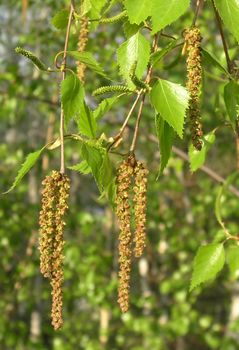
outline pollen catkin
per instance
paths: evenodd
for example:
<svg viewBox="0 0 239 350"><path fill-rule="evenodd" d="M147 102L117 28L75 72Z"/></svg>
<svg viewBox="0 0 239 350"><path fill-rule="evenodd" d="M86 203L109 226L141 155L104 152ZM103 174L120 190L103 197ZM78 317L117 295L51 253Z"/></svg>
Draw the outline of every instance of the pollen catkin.
<svg viewBox="0 0 239 350"><path fill-rule="evenodd" d="M135 244L134 253L135 257L140 257L143 253L144 249L146 245L146 226L145 228L146 220L146 207L147 203L146 199L147 185L147 181L148 171L145 165L141 162L137 162L137 164L134 170L134 176L135 184L133 189L134 191L134 206L135 228L135 235L134 240Z"/></svg>
<svg viewBox="0 0 239 350"><path fill-rule="evenodd" d="M118 302L122 311L123 312L127 312L129 308L129 297L130 283L131 261L131 218L131 214L129 194L133 172L133 168L132 164L128 161L123 161L118 169L117 180L116 212L118 218L120 231L119 238L119 275L118 298Z"/></svg>
<svg viewBox="0 0 239 350"><path fill-rule="evenodd" d="M68 177L54 170L51 175L46 177L43 182L44 188L42 194L42 208L40 212L40 247L39 245L40 253L41 271L45 277L47 277L51 280L52 292L52 310L51 314L52 318L52 324L55 329L59 329L63 325L62 312L63 303L62 298L62 285L64 276L63 271L63 255L64 241L63 234L65 223L63 218L68 207L67 202L70 186Z"/></svg>
<svg viewBox="0 0 239 350"><path fill-rule="evenodd" d="M43 187L42 196L42 202L40 214L39 219L39 224L40 228L39 233L39 239L40 261L40 270L44 277L51 278L52 274L52 258L53 246L55 230L55 215L56 205L57 187L57 183L59 179L59 172L53 171L51 175L47 176L42 183Z"/></svg>
<svg viewBox="0 0 239 350"><path fill-rule="evenodd" d="M86 16L85 16L81 18L80 23L80 32L78 44L78 52L84 52L88 41L89 29L88 27L89 25L88 17ZM79 79L83 82L84 82L85 72L85 68L86 68L85 64L79 61L77 63L77 75Z"/></svg>
<svg viewBox="0 0 239 350"><path fill-rule="evenodd" d="M190 119L191 132L192 142L195 148L199 151L202 147L202 134L203 136L201 121L201 116L199 104L200 104L200 97L202 77L201 47L201 42L202 38L200 32L200 31L197 27L193 27L185 30L185 39L187 51L187 88L190 95L189 107L188 111Z"/></svg>

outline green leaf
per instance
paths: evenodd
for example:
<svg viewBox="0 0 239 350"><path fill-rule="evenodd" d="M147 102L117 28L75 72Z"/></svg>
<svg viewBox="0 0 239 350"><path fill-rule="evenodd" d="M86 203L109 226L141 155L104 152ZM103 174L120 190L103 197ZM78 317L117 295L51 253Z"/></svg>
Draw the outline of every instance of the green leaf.
<svg viewBox="0 0 239 350"><path fill-rule="evenodd" d="M183 130L184 120L186 115L186 111L188 106L189 96L187 90L179 84L175 84L165 80L159 79L153 87L150 96L152 105L154 106L156 110L162 117L177 133L182 139L183 135Z"/></svg>
<svg viewBox="0 0 239 350"><path fill-rule="evenodd" d="M126 21L123 26L124 32L125 35L127 39L136 34L140 30L141 26L134 24L132 24L127 21Z"/></svg>
<svg viewBox="0 0 239 350"><path fill-rule="evenodd" d="M141 1L135 0L125 0L125 7L127 11L128 16L131 24L139 24L143 21L147 19L151 14L152 10L152 0L139 0Z"/></svg>
<svg viewBox="0 0 239 350"><path fill-rule="evenodd" d="M239 116L239 86L235 81L231 81L225 85L224 90L224 98L226 107L228 114L228 115L233 126L235 129L235 123L237 120Z"/></svg>
<svg viewBox="0 0 239 350"><path fill-rule="evenodd" d="M65 9L63 9L61 10L55 14L55 15L51 20L52 25L57 29L65 29L67 27L69 16L69 11Z"/></svg>
<svg viewBox="0 0 239 350"><path fill-rule="evenodd" d="M125 79L126 79L128 83L132 85L131 79L130 78L130 74L132 70L136 63L135 75L140 79L142 76L148 64L150 56L150 44L139 32L132 36L125 42L120 46L117 52L118 58L118 63L120 68L120 72Z"/></svg>
<svg viewBox="0 0 239 350"><path fill-rule="evenodd" d="M154 34L175 21L181 16L185 13L190 4L190 0L169 0L171 1L165 0L152 0L152 20L153 24L152 29L152 34Z"/></svg>
<svg viewBox="0 0 239 350"><path fill-rule="evenodd" d="M80 81L76 75L71 74L66 77L66 79L62 82L61 87L61 99L63 107L65 118L65 125L67 129L67 127L71 118L75 117L78 113L84 101L84 90Z"/></svg>
<svg viewBox="0 0 239 350"><path fill-rule="evenodd" d="M101 11L107 2L107 0L90 0L91 4L90 19L94 19L102 17L101 16Z"/></svg>
<svg viewBox="0 0 239 350"><path fill-rule="evenodd" d="M225 253L223 244L219 243L212 243L199 248L193 263L193 271L191 283L190 288L190 292L196 287L202 283L215 278L218 272L223 268L225 261Z"/></svg>
<svg viewBox="0 0 239 350"><path fill-rule="evenodd" d="M237 279L235 278L239 277L239 246L229 246L226 250L226 261L229 267L232 280L233 279Z"/></svg>
<svg viewBox="0 0 239 350"><path fill-rule="evenodd" d="M68 169L75 171L80 172L80 173L85 175L91 173L91 169L88 164L84 159L83 161L78 164L77 164L73 166L68 167Z"/></svg>
<svg viewBox="0 0 239 350"><path fill-rule="evenodd" d="M91 52L83 51L85 52L71 51L67 51L68 55L72 56L73 57L77 60L84 64L90 69L96 73L106 78L106 75L103 69L95 59L92 54Z"/></svg>
<svg viewBox="0 0 239 350"><path fill-rule="evenodd" d="M103 160L102 152L105 151L97 145L85 143L82 146L81 150L81 154L83 158L91 169L93 175L100 190L101 192L102 190L102 186L100 178L101 168Z"/></svg>
<svg viewBox="0 0 239 350"><path fill-rule="evenodd" d="M23 178L30 170L35 164L45 147L43 147L43 148L39 150L29 154L28 155L26 158L26 159L19 170L17 175L12 185L9 190L3 193L6 194L13 190L21 181Z"/></svg>
<svg viewBox="0 0 239 350"><path fill-rule="evenodd" d="M160 169L159 174L160 176L163 172L168 163L168 161L171 155L171 152L175 134L174 130L170 127L168 123L163 120L163 118L161 118L159 114L155 114L155 120L156 130L159 142L160 156Z"/></svg>
<svg viewBox="0 0 239 350"><path fill-rule="evenodd" d="M80 133L90 138L95 138L96 136L97 125L94 117L92 112L86 104L85 102L81 105L80 109L79 114L76 119Z"/></svg>
<svg viewBox="0 0 239 350"><path fill-rule="evenodd" d="M152 65L153 66L154 66L168 53L177 45L177 40L174 40L167 45L167 46L160 50L156 51L156 52L151 54L150 61Z"/></svg>
<svg viewBox="0 0 239 350"><path fill-rule="evenodd" d="M239 4L238 0L214 0L215 4L224 23L226 27L234 36L239 43L239 28L238 24L239 12Z"/></svg>
<svg viewBox="0 0 239 350"><path fill-rule="evenodd" d="M83 158L91 169L93 175L100 192L102 195L106 195L113 205L113 200L115 192L115 181L113 173L113 169L108 154L105 149L99 145L95 143L84 143L81 150L81 154Z"/></svg>
<svg viewBox="0 0 239 350"><path fill-rule="evenodd" d="M115 96L113 97L107 98L102 101L97 108L93 111L93 115L96 121L97 121L103 117L111 108L116 102L118 100L119 96Z"/></svg>
<svg viewBox="0 0 239 350"><path fill-rule="evenodd" d="M216 67L225 74L226 72L226 75L229 75L229 72L227 70L214 55L215 54L210 53L210 52L203 48L201 48L201 49L203 60L213 67Z"/></svg>
<svg viewBox="0 0 239 350"><path fill-rule="evenodd" d="M215 141L215 136L214 132L212 132L210 133L204 137L202 149L200 151L195 149L195 147L191 144L189 148L189 152L190 168L192 172L194 172L202 166L205 162L207 154L211 147Z"/></svg>

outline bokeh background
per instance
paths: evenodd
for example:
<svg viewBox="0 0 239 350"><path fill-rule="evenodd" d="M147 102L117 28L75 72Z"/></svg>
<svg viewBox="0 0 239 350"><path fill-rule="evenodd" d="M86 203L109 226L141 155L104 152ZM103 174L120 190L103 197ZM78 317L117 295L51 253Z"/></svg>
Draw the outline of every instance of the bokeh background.
<svg viewBox="0 0 239 350"><path fill-rule="evenodd" d="M144 257L134 262L131 295L132 303L130 312L121 316L117 303L117 222L110 206L99 198L99 193L91 176L85 176L69 171L72 186L69 212L66 229L64 303L64 326L62 330L54 332L50 324L50 288L39 272L38 231L38 218L41 184L43 177L52 169L59 168L59 149L45 152L40 161L13 192L0 198L0 350L7 350L157 350L207 350L211 349L238 350L239 334L239 286L236 273L232 277L226 267L215 281L197 289L190 294L188 290L192 268L193 257L200 244L217 240L221 233L213 211L219 184L201 170L192 175L188 162L173 154L168 167L163 176L157 177L159 162L158 145L151 140L155 137L154 112L147 102L141 126L141 131L137 157L147 161L150 172L148 195L148 244ZM64 47L64 32L55 30L50 22L53 15L67 5L67 1L52 0L40 1L0 0L0 188L2 192L9 188L21 163L29 152L40 148L48 141L57 137L59 114L59 76L41 73L13 51L16 46L22 46L37 53L48 65L52 66L55 54ZM223 127L227 118L222 93L226 80L222 73L210 62L205 61L202 106L205 133L209 132L219 125L216 141L208 155L207 162L214 171L225 178L236 169L235 136L229 127ZM116 83L121 81L117 71L116 48L125 40L122 24L101 25L91 33L88 47ZM204 37L203 46L213 53L224 66L225 60L210 1L206 1L198 22ZM157 75L185 85L185 60L179 47L167 56L157 67ZM131 103L129 98L124 98L102 119L101 126L107 136L115 135ZM238 198L229 192L225 198L222 212L230 228L237 232L238 220ZM93 109L100 101L91 97L92 91L103 84L103 80L87 70L86 82L87 100ZM183 29L192 22L193 12L188 11L179 21L167 29L167 33L181 38ZM70 140L66 146L67 166L75 164L79 161L79 146ZM238 48L230 34L226 33L232 57L238 56ZM187 132L184 142L176 140L175 145L186 153L190 137ZM75 51L79 28L73 29L69 47ZM170 41L167 37L161 37L159 46L163 47ZM117 5L110 14L118 13ZM126 134L131 135L130 126ZM127 138L124 147L128 147Z"/></svg>

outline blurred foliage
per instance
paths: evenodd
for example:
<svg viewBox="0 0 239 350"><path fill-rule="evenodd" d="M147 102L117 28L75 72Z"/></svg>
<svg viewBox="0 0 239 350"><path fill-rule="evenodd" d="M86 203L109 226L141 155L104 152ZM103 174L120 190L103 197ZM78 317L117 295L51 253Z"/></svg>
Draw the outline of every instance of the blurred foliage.
<svg viewBox="0 0 239 350"><path fill-rule="evenodd" d="M138 155L147 161L151 173L148 194L148 244L145 255L134 266L132 285L132 305L129 313L121 315L117 303L117 225L114 215L105 202L98 199L98 191L91 176L83 176L69 171L72 180L70 209L66 229L64 302L64 328L55 333L50 326L50 289L39 273L39 256L37 245L39 198L42 178L49 169L57 168L59 161L58 152L48 151L15 191L6 196L1 196L0 215L1 220L0 231L1 262L0 277L0 349L5 350L84 350L146 350L205 350L209 349L238 350L239 326L239 290L238 277L226 268L215 282L207 284L203 291L200 287L188 294L193 258L200 244L220 240L222 235L214 214L214 205L219 185L199 170L196 174L192 174L187 163L173 155L163 176L156 180L159 164L158 145L148 140L147 135L155 134L152 109L146 109L141 127L144 132L140 136ZM62 31L56 31L51 24L51 18L69 2L65 1L8 1L2 0L0 6L1 31L0 36L0 116L1 120L0 139L1 174L0 183L1 193L9 188L12 183L16 170L29 152L40 148L45 144L47 131L53 123L53 138L57 138L59 112L57 75L42 74L13 52L16 46L23 46L37 53L50 67L56 52L61 51L64 44L64 35ZM227 83L226 76L208 61L204 66L204 85L202 106L205 132L208 133L228 119L223 99L223 85ZM121 22L113 25L101 25L92 34L88 45L89 49L115 81L120 81L116 67L115 53L118 46L125 39ZM236 154L233 133L230 128L220 127L216 134L216 139L207 156L207 163L222 176L226 177L236 169ZM226 64L217 27L212 17L213 11L208 0L198 21L204 37L203 46L215 55L224 68ZM157 65L162 77L185 85L185 62L178 47ZM123 97L101 121L102 129L108 136L115 135L124 118L126 106L130 105L129 98ZM222 210L222 214L231 230L237 235L238 209L238 198L227 192ZM167 33L180 38L183 29L191 23L194 12L188 13L167 29ZM65 143L68 165L76 164L79 159L79 146L69 141ZM86 90L90 92L103 85L104 78L96 78L94 73L87 71ZM238 57L238 47L232 37L226 32L230 47L230 53L233 58ZM176 140L176 145L187 152L188 134L185 141ZM70 42L70 50L76 49L77 37L73 35ZM163 48L169 43L169 39L162 36L160 44ZM90 98L89 105L96 107L98 100ZM26 13L22 12L23 3L27 4Z"/></svg>

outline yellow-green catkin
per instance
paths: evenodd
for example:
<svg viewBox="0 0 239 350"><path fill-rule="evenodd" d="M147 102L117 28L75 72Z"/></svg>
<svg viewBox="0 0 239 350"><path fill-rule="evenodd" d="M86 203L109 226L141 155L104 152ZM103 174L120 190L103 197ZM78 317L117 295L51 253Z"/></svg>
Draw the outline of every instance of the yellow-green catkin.
<svg viewBox="0 0 239 350"><path fill-rule="evenodd" d="M129 308L130 277L131 269L131 259L132 255L131 248L131 220L130 197L130 190L133 173L134 169L132 165L129 160L122 162L118 169L117 176L117 185L116 208L116 214L118 218L120 231L119 238L119 244L118 248L119 252L119 276L118 297L118 301L120 308L123 312L127 312Z"/></svg>
<svg viewBox="0 0 239 350"><path fill-rule="evenodd" d="M80 21L80 31L78 43L78 52L84 52L88 41L89 29L89 21L87 16L83 16ZM85 68L86 68L85 64L79 61L77 63L77 75L79 79L83 82L84 82L85 74Z"/></svg>
<svg viewBox="0 0 239 350"><path fill-rule="evenodd" d="M199 29L195 26L185 30L185 37L187 56L187 89L190 95L189 107L188 111L190 119L191 132L192 142L195 148L199 151L202 147L202 137L203 135L201 121L200 102L200 98L202 78L202 70L201 47L201 43L202 39L201 34Z"/></svg>
<svg viewBox="0 0 239 350"><path fill-rule="evenodd" d="M55 212L56 208L57 186L57 182L60 178L60 174L54 170L51 175L47 176L42 183L43 187L42 194L42 201L39 219L39 224L40 228L39 233L39 240L40 262L40 270L44 277L51 278L52 274L52 258L53 246L55 230Z"/></svg>
<svg viewBox="0 0 239 350"><path fill-rule="evenodd" d="M146 218L147 200L146 196L147 190L147 184L148 170L143 162L137 162L137 163L134 169L134 178L135 184L133 189L134 191L134 208L135 226L135 230L134 243L135 241L134 253L135 257L140 257L143 253L144 249L146 245Z"/></svg>
<svg viewBox="0 0 239 350"><path fill-rule="evenodd" d="M64 240L63 234L65 225L64 216L68 207L67 202L69 194L69 180L67 176L62 174L57 171L53 171L51 175L46 177L43 182L42 203L42 208L40 212L40 237L39 241L40 259L40 268L44 276L50 278L52 289L52 310L51 314L52 318L52 324L55 329L59 329L63 325L62 310L63 303L62 298L62 285L64 277L63 264L64 254L63 256Z"/></svg>

